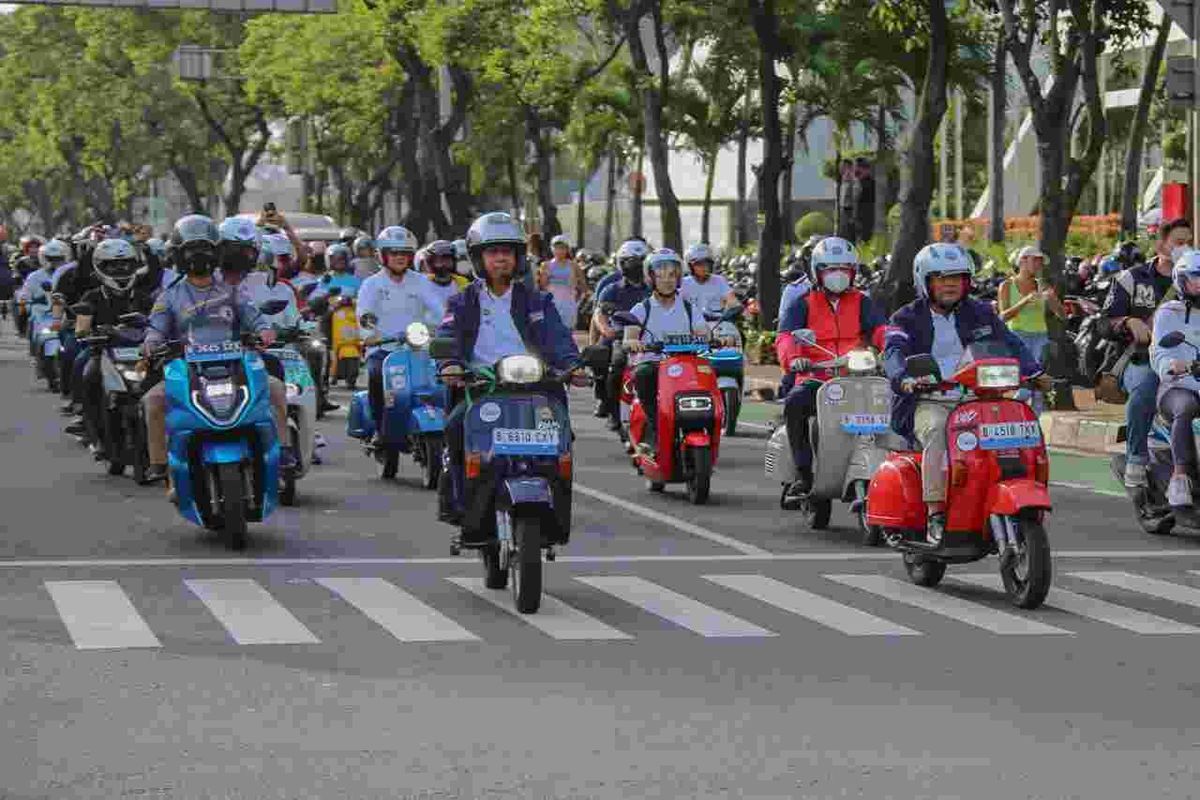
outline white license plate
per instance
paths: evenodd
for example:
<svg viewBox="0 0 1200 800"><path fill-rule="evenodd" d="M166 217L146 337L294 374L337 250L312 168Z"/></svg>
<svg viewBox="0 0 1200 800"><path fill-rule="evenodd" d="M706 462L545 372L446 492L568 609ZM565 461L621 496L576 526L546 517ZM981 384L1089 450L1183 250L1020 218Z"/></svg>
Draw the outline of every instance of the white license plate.
<svg viewBox="0 0 1200 800"><path fill-rule="evenodd" d="M1025 448L1037 446L1041 443L1041 433L1039 423L1034 421L1025 422L993 423L980 425L980 446L985 449Z"/></svg>
<svg viewBox="0 0 1200 800"><path fill-rule="evenodd" d="M559 431L553 428L539 429L527 429L493 428L493 444L501 446L522 446L557 447L559 443Z"/></svg>

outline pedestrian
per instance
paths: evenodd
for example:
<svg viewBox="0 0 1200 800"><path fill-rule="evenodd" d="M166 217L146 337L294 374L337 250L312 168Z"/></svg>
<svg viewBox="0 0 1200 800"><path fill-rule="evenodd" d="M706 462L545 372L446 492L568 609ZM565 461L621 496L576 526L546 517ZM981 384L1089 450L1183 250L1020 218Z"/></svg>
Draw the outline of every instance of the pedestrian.
<svg viewBox="0 0 1200 800"><path fill-rule="evenodd" d="M1061 319L1065 316L1065 311L1054 287L1043 283L1041 277L1045 260L1044 254L1034 246L1026 246L1018 253L1016 274L1002 283L998 292L999 316L1021 340L1039 362L1044 363L1044 351L1049 341L1048 328L1046 315L1048 311ZM1041 392L1033 392L1031 396L1028 389L1020 389L1016 399L1024 400L1031 397L1031 406L1039 416L1044 409L1044 398Z"/></svg>

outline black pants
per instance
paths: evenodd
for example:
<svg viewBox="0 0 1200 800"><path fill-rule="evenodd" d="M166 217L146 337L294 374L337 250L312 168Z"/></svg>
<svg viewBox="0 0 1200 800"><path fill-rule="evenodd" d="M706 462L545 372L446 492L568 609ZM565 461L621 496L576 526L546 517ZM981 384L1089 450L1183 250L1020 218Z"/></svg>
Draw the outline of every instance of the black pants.
<svg viewBox="0 0 1200 800"><path fill-rule="evenodd" d="M620 422L620 405L621 389L624 370L628 362L628 354L619 343L614 343L612 347L612 357L607 382L607 390L611 405L611 415L613 420Z"/></svg>
<svg viewBox="0 0 1200 800"><path fill-rule="evenodd" d="M386 350L378 349L367 357L368 381L368 397L375 428L377 432L381 431L382 425L384 396L383 385L382 366L388 354Z"/></svg>
<svg viewBox="0 0 1200 800"><path fill-rule="evenodd" d="M809 421L816 413L815 395L820 384L808 381L801 381L788 394L785 400L784 409L787 433L792 452L793 462L798 469L810 469L812 464L812 451L809 436Z"/></svg>
<svg viewBox="0 0 1200 800"><path fill-rule="evenodd" d="M78 396L82 405L86 432L93 443L106 446L103 416L103 386L99 357L90 357L84 366L82 377L82 387L79 387Z"/></svg>
<svg viewBox="0 0 1200 800"><path fill-rule="evenodd" d="M647 423L647 434L644 438L651 443L656 442L657 403L658 361L640 363L633 371L633 380L636 393L646 415Z"/></svg>
<svg viewBox="0 0 1200 800"><path fill-rule="evenodd" d="M1193 435L1192 423L1200 414L1200 399L1193 389L1173 388L1165 392L1159 403L1160 410L1164 417L1171 422L1171 446L1173 462L1175 466L1184 466L1195 469L1197 457Z"/></svg>
<svg viewBox="0 0 1200 800"><path fill-rule="evenodd" d="M609 350L609 355L603 367L597 366L592 369L594 380L593 386L595 399L600 402L606 405L611 401L612 395L609 390L608 383L609 376L611 372L609 365L612 358L612 345L601 343L596 347L604 347Z"/></svg>

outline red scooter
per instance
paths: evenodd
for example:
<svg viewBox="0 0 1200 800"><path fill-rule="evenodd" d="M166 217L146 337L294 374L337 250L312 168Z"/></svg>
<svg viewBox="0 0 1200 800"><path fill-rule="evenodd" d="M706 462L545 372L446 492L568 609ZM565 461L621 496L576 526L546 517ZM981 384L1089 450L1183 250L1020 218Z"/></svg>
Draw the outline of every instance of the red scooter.
<svg viewBox="0 0 1200 800"><path fill-rule="evenodd" d="M915 584L932 588L942 580L948 564L975 562L994 552L1000 554L1000 571L1006 594L1017 607L1031 609L1043 604L1052 580L1051 550L1042 519L1051 506L1048 489L1049 463L1037 417L1027 404L1004 397L1004 393L1020 387L1019 364L1004 343L983 342L970 345L951 381L944 382L931 355L914 355L907 360L907 374L918 379L918 391L965 390L947 420L948 474L945 531L940 536L928 531L921 475L922 452L894 451L873 476L867 494L867 524L880 527L888 545L902 552L907 573Z"/></svg>
<svg viewBox="0 0 1200 800"><path fill-rule="evenodd" d="M717 459L725 412L714 368L702 354L711 349L713 342L711 329L707 336L669 336L648 344L646 350L667 355L658 365L657 422L657 452L651 455L640 455L636 447L644 440L647 424L647 413L639 398L634 397L630 412L629 435L634 466L647 480L651 491L662 492L667 483L686 483L690 502L697 505L706 503L709 495L712 475ZM735 319L741 314L741 308L735 307L720 313L705 312L705 320L718 323ZM635 316L625 313L615 317L626 325L641 325Z"/></svg>

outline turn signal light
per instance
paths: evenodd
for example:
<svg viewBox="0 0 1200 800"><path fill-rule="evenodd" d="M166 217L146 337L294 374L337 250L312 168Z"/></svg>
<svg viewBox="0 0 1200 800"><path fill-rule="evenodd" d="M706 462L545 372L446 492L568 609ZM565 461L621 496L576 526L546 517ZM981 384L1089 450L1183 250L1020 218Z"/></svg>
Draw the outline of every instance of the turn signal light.
<svg viewBox="0 0 1200 800"><path fill-rule="evenodd" d="M1036 482L1043 484L1048 484L1049 476L1049 462L1047 457L1043 454L1039 454L1035 461L1035 466L1034 477Z"/></svg>
<svg viewBox="0 0 1200 800"><path fill-rule="evenodd" d="M481 454L478 452L468 452L465 457L465 474L468 479L478 478L481 471Z"/></svg>
<svg viewBox="0 0 1200 800"><path fill-rule="evenodd" d="M559 456L558 463L558 474L561 479L568 481L572 480L573 468L573 461L571 453L566 453Z"/></svg>

